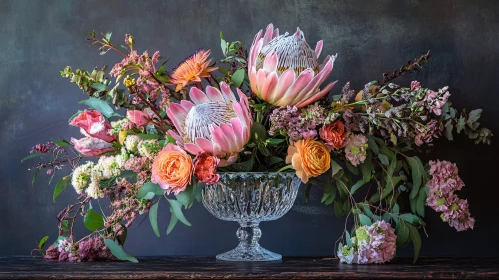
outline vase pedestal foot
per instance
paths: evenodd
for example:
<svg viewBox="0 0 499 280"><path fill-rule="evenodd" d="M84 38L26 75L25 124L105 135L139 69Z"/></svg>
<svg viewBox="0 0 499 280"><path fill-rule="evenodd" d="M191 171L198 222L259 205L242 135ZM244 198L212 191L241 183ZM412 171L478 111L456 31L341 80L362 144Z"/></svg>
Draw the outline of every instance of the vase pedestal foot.
<svg viewBox="0 0 499 280"><path fill-rule="evenodd" d="M257 223L240 223L241 227L237 230L237 235L240 241L237 247L232 250L216 256L217 260L230 261L272 261L281 260L282 256L280 254L274 253L261 247L258 242L261 236L261 231Z"/></svg>

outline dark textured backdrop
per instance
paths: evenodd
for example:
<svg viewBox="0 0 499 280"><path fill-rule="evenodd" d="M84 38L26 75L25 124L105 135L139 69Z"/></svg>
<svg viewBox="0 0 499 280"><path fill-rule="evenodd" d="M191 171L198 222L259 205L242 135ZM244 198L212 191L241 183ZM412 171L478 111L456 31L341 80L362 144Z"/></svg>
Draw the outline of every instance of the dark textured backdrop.
<svg viewBox="0 0 499 280"><path fill-rule="evenodd" d="M95 66L112 65L120 56L111 53L102 57L85 39L87 30L113 31L115 41L122 41L125 33L134 34L139 49L158 50L174 65L200 47L213 49L213 56L220 57L218 33L222 29L227 40L240 40L249 47L255 33L272 22L282 31L294 32L299 25L312 46L320 39L324 40L323 54L339 54L330 79L338 79L340 85L350 80L355 88L361 89L366 82L381 78L381 73L395 68L428 50L432 50L434 64L423 72L398 80L405 83L414 77L433 89L449 85L455 107L480 107L484 109L483 122L499 135L498 117L499 89L499 1L228 1L66 1L0 0L0 249L0 255L28 254L38 239L48 233L52 240L57 235L55 215L77 196L70 188L53 204L51 200L53 188L47 186L48 180L41 176L35 187L31 187L32 171L28 170L30 163L20 164L20 159L28 153L33 144L46 141L53 137L68 137L80 134L78 130L67 125L67 119L80 107L76 102L85 98L77 87L59 76L58 71L68 65L90 69ZM469 199L471 210L477 221L475 230L459 233L440 221L437 214L429 209L427 231L431 238L423 240L422 255L478 256L499 256L497 209L498 205L497 166L498 148L497 141L490 146L476 146L460 136L455 142L437 141L437 151L430 157L447 159L457 163L466 186L461 194ZM280 220L262 224L263 236L261 243L269 249L288 255L332 255L334 242L343 229L343 221L335 218L331 207L320 205L320 193L313 191L310 204L305 204L303 194L299 196L293 210ZM217 220L197 204L187 215L193 226L189 228L179 224L172 234L156 239L147 220L141 227L130 230L126 248L134 255L211 255L233 248L236 243L236 224ZM163 210L159 216L162 233L168 223L169 216ZM402 254L410 254L412 249L405 249ZM333 91L341 90L339 85Z"/></svg>

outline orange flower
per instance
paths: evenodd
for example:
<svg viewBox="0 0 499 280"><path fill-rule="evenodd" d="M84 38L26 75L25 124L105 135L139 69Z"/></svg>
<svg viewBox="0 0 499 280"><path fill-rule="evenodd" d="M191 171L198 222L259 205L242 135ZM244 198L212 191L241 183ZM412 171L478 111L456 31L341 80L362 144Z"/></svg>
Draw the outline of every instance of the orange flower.
<svg viewBox="0 0 499 280"><path fill-rule="evenodd" d="M217 174L215 174L218 165L220 161L218 158L207 153L203 153L198 155L194 161L194 173L197 178L201 182L208 184L214 184L218 181L220 176Z"/></svg>
<svg viewBox="0 0 499 280"><path fill-rule="evenodd" d="M184 190L190 182L193 171L193 165L192 158L181 148L173 144L169 144L160 151L160 153L155 157L152 168L152 177L151 181L160 185L161 188L167 190L167 192L174 192L175 195Z"/></svg>
<svg viewBox="0 0 499 280"><path fill-rule="evenodd" d="M310 177L315 177L320 175L327 171L330 167L330 155L326 147L322 142L307 138L308 139L296 141L293 145L288 147L288 154L286 158L286 162L287 164L291 163L296 172L297 176L301 179L303 183L307 183Z"/></svg>
<svg viewBox="0 0 499 280"><path fill-rule="evenodd" d="M345 140L348 136L349 133L345 131L345 125L340 121L338 120L330 124L323 126L319 131L321 139L324 140L326 145L331 149L337 149L342 148L345 144Z"/></svg>
<svg viewBox="0 0 499 280"><path fill-rule="evenodd" d="M171 74L170 81L171 84L176 84L176 91L178 91L190 84L197 83L201 83L201 78L206 78L210 77L210 72L214 71L218 69L218 67L208 67L211 62L208 58L211 54L211 50L204 51L206 50L201 49L191 56L179 64L176 69L175 68Z"/></svg>

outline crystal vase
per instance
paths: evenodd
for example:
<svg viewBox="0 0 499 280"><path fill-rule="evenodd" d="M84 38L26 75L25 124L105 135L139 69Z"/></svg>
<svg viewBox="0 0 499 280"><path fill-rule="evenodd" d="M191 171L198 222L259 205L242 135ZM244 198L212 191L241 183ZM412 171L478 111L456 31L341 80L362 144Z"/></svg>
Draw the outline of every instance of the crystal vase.
<svg viewBox="0 0 499 280"><path fill-rule="evenodd" d="M218 183L206 186L202 192L203 204L210 213L221 220L239 222L240 228L236 231L239 242L238 246L232 250L216 256L218 260L233 261L269 261L280 260L282 256L262 248L258 242L262 234L258 224L262 221L269 221L278 219L290 210L295 200L301 182L294 173L272 172L268 173L220 173L220 179Z"/></svg>

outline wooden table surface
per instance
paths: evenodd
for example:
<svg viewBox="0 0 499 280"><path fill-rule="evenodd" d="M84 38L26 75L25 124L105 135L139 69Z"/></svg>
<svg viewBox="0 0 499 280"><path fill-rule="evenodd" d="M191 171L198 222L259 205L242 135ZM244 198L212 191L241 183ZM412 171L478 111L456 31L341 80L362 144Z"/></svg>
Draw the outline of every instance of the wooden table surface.
<svg viewBox="0 0 499 280"><path fill-rule="evenodd" d="M324 278L333 279L419 279L423 278L446 279L499 279L499 258L477 258L471 259L457 258L421 258L416 266L412 264L411 259L397 258L389 264L379 265L352 265L340 264L336 259L326 258L317 258L289 257L277 262L267 262L243 263L218 261L213 257L146 257L138 258L140 263L116 262L69 263L49 262L39 258L25 257L0 257L0 279L36 279L47 278L56 279L147 279L160 278L183 279L299 279L307 278L312 279Z"/></svg>

